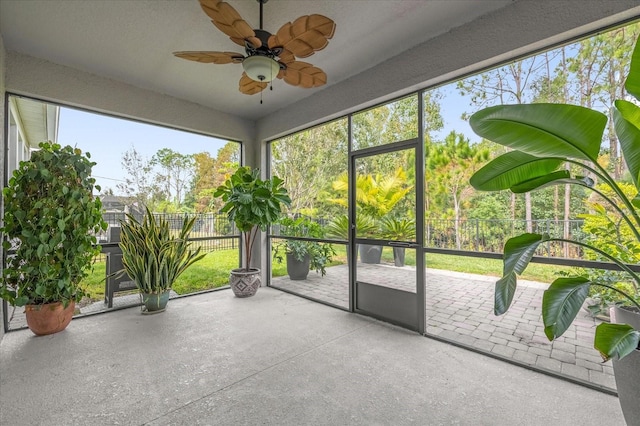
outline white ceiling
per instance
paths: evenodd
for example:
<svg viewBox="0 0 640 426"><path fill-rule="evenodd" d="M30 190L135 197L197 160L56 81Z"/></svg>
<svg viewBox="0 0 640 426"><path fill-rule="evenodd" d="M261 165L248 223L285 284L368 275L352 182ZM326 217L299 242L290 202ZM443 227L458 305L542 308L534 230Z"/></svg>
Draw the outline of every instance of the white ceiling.
<svg viewBox="0 0 640 426"><path fill-rule="evenodd" d="M0 29L6 50L15 51L199 104L251 120L259 119L374 66L436 36L509 4L513 0L270 0L264 7L264 29L274 33L285 23L307 14L322 14L336 21L336 31L327 48L304 60L322 68L328 75L327 86L311 89L293 87L277 79L272 90L264 92L264 103L260 105L260 95L244 95L238 91L238 81L242 72L241 65L233 64L222 65L202 64L176 58L170 52L185 50L212 50L245 52L215 27L201 9L197 0L32 0L28 1L2 0L0 4ZM254 29L259 26L259 5L256 0L227 0Z"/></svg>

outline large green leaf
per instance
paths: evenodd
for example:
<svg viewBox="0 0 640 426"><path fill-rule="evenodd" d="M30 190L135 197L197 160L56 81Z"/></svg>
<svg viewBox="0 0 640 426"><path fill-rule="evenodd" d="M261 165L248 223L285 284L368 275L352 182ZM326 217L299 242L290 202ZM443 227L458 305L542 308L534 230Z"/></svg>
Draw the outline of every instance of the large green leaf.
<svg viewBox="0 0 640 426"><path fill-rule="evenodd" d="M510 188L513 193L523 193L553 185L566 184L584 184L583 180L579 179L572 179L568 170L560 170L555 172L528 180L513 186Z"/></svg>
<svg viewBox="0 0 640 426"><path fill-rule="evenodd" d="M526 181L542 176L545 176L557 169L562 164L562 160L550 159L545 159L533 156L520 151L511 151L492 160L475 173L470 179L470 183L475 189L485 191L497 191L507 189Z"/></svg>
<svg viewBox="0 0 640 426"><path fill-rule="evenodd" d="M636 188L640 191L640 108L630 102L622 100L615 101L614 116L614 122L616 133L618 137L625 161L627 165Z"/></svg>
<svg viewBox="0 0 640 426"><path fill-rule="evenodd" d="M543 294L542 307L543 320L545 327L544 331L547 337L550 341L555 339L563 334L571 324L580 310L588 295L591 281L584 277L557 278Z"/></svg>
<svg viewBox="0 0 640 426"><path fill-rule="evenodd" d="M596 162L600 149L603 134L608 118L600 112L574 105L554 104L502 105L486 108L473 114L470 119L471 128L480 136L516 150L540 157L569 157Z"/></svg>
<svg viewBox="0 0 640 426"><path fill-rule="evenodd" d="M506 313L512 302L514 297L517 286L517 278L515 273L511 272L496 282L494 296L494 315L501 315Z"/></svg>
<svg viewBox="0 0 640 426"><path fill-rule="evenodd" d="M626 82L625 83L625 88L629 94L633 95L636 99L640 100L640 43L636 43L634 50L632 54L630 67Z"/></svg>
<svg viewBox="0 0 640 426"><path fill-rule="evenodd" d="M522 274L526 268L539 245L549 239L548 234L540 235L542 234L525 233L518 236L511 238L505 243L504 250L504 260L503 277L511 273Z"/></svg>
<svg viewBox="0 0 640 426"><path fill-rule="evenodd" d="M503 314L507 311L513 300L517 285L517 279L516 274L520 274L525 270L537 248L540 244L548 239L548 235L530 234L524 234L509 239L505 245L504 250L504 260L503 277L496 282L494 294L494 314L499 315Z"/></svg>
<svg viewBox="0 0 640 426"><path fill-rule="evenodd" d="M619 359L624 357L637 349L640 343L640 331L636 330L632 327L626 324L617 324L603 323L596 327L594 342L594 346L601 354L605 361L611 358Z"/></svg>

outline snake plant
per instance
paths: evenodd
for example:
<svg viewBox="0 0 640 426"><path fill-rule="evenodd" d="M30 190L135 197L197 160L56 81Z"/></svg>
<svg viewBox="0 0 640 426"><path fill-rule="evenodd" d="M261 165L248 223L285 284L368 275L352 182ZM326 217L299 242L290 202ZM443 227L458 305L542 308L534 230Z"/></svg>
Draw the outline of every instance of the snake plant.
<svg viewBox="0 0 640 426"><path fill-rule="evenodd" d="M181 229L177 235L172 235L167 219L160 217L157 221L147 207L145 217L140 222L131 214L126 214L126 220L121 221L121 240L119 244L123 254L124 271L134 280L140 292L150 294L158 294L170 289L176 280L189 266L203 258L206 254L200 254L201 246L192 251L188 238L195 222L195 217L189 218L185 217Z"/></svg>

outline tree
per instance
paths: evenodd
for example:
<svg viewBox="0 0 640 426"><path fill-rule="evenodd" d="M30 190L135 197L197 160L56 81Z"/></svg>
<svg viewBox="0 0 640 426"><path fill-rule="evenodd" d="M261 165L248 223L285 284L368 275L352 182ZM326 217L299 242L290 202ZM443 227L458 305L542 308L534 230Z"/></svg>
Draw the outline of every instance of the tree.
<svg viewBox="0 0 640 426"><path fill-rule="evenodd" d="M530 57L458 82L457 86L462 95L470 94L472 104L480 108L497 104L506 104L511 103L520 104L534 100L535 94L535 84L548 67L548 63L553 59L546 55L535 55ZM532 232L531 197L529 193L525 193L525 216L528 232ZM512 194L511 203L512 218L515 218L515 209L516 201L515 194Z"/></svg>
<svg viewBox="0 0 640 426"><path fill-rule="evenodd" d="M150 160L143 158L132 144L130 149L122 154L121 164L126 173L124 179L124 183L117 184L117 188L128 198L133 201L138 208L142 211L145 206L151 205L154 199L159 199L159 187L153 180L153 166Z"/></svg>
<svg viewBox="0 0 640 426"><path fill-rule="evenodd" d="M194 166L194 160L192 155L182 154L167 148L162 148L152 157L151 164L159 166L161 171L156 174L158 181L163 187L168 199L172 198L176 206L179 206L183 198L184 192L193 176Z"/></svg>
<svg viewBox="0 0 640 426"><path fill-rule="evenodd" d="M434 143L430 146L426 161L425 169L430 171L435 180L436 185L431 185L431 188L442 194L446 194L449 201L448 205L453 209L453 214L456 244L457 249L461 249L460 233L461 209L461 202L470 196L472 188L468 181L470 177L489 157L489 150L478 145L471 145L469 140L463 134L451 131L443 143Z"/></svg>
<svg viewBox="0 0 640 426"><path fill-rule="evenodd" d="M272 169L273 173L283 178L292 200L290 211L294 213L302 213L314 216L320 211L319 207L325 197L325 193L331 186L331 182L347 168L347 126L346 120L339 120L300 132L272 142L271 149Z"/></svg>
<svg viewBox="0 0 640 426"><path fill-rule="evenodd" d="M208 211L212 208L213 194L214 190L219 184L216 185L215 174L216 176L215 163L215 159L211 157L208 152L201 152L193 155L194 161L195 175L191 192L195 200L194 205L196 212L203 212Z"/></svg>
<svg viewBox="0 0 640 426"><path fill-rule="evenodd" d="M612 174L615 179L620 180L623 174L624 163L621 157L617 138L613 127L612 112L611 106L616 99L626 99L623 77L630 64L630 55L635 41L640 33L640 24L636 23L583 40L578 45L576 55L568 59L569 69L573 76L575 82L572 89L576 94L576 100L580 105L599 110L610 116L606 134L612 166Z"/></svg>
<svg viewBox="0 0 640 426"><path fill-rule="evenodd" d="M197 212L218 211L222 206L221 200L213 198L213 193L218 186L224 183L226 176L231 174L239 165L240 159L240 145L235 142L227 142L223 147L218 150L216 157L212 157L208 152L202 152L193 155L194 161L194 176L189 193L189 197L194 199L194 207Z"/></svg>

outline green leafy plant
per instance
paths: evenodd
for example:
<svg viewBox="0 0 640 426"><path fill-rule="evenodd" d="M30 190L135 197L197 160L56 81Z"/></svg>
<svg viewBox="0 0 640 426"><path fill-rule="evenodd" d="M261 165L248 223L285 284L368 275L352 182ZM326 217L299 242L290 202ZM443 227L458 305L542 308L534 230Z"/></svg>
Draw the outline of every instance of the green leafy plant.
<svg viewBox="0 0 640 426"><path fill-rule="evenodd" d="M313 241L297 240L282 240L274 244L274 256L277 261L281 263L284 259L282 253L293 256L297 260L301 262L308 254L310 261L310 269L320 273L323 277L326 273L325 266L331 262L332 258L335 254L331 244ZM282 218L279 222L281 226L281 234L285 236L315 238L320 239L325 237L325 232L320 224L306 217L301 217L296 219L288 218Z"/></svg>
<svg viewBox="0 0 640 426"><path fill-rule="evenodd" d="M95 180L91 176L91 169L96 163L90 161L90 153L83 155L81 150L44 141L39 146L39 150L32 153L30 161L22 161L3 191L4 201L4 225L1 229L5 237L3 247L8 253L6 265L2 273L3 281L0 285L0 296L14 306L39 305L61 301L65 307L73 300L80 300L84 294L79 282L88 274L94 256L100 252L95 235L108 227L102 218L102 206L100 200L93 195Z"/></svg>
<svg viewBox="0 0 640 426"><path fill-rule="evenodd" d="M382 234L384 238L392 240L403 241L411 241L415 239L416 232L415 221L411 219L403 218L400 219L391 217L382 218Z"/></svg>
<svg viewBox="0 0 640 426"><path fill-rule="evenodd" d="M191 244L188 240L196 219L195 215L190 219L185 215L181 229L177 236L171 234L169 222L163 217L156 219L147 207L145 215L140 222L131 214L126 214L126 220L121 220L121 241L119 245L122 251L122 259L124 270L135 282L140 292L148 294L158 294L170 289L176 280L189 266L203 258L206 254L200 254L201 247L191 251Z"/></svg>
<svg viewBox="0 0 640 426"><path fill-rule="evenodd" d="M347 215L338 215L327 224L325 231L328 237L343 240L348 240L349 236L349 220ZM373 219L363 214L356 216L356 227L359 236L372 236L377 229Z"/></svg>
<svg viewBox="0 0 640 426"><path fill-rule="evenodd" d="M620 215L613 211L608 212L603 203L607 203L599 195L593 194L588 203L591 213L579 215L580 218L584 220L582 228L585 233L584 241L628 264L640 264L640 243L634 238L633 234ZM626 304L626 298L622 296L618 290L622 290L640 303L640 293L626 273L618 271L579 268L578 274L587 277L592 281L603 282L614 288L598 286L590 288L587 303L589 312L593 315L605 318L609 317L609 310L612 306ZM629 198L633 198L637 191L633 184L625 183L617 183L621 191ZM590 260L605 261L608 260L595 251L587 251L583 255ZM594 188L611 198L615 195L607 185L599 184ZM619 202L618 207L624 208Z"/></svg>
<svg viewBox="0 0 640 426"><path fill-rule="evenodd" d="M384 176L367 174L365 175L358 175L356 179L356 204L360 213L377 220L381 219L391 212L396 205L410 192L413 186L407 186L407 175L403 168L399 167L393 175ZM346 195L348 191L348 178L347 174L342 174L332 185L333 189L342 195L341 197L329 200L334 203L342 206L346 208L348 203Z"/></svg>
<svg viewBox="0 0 640 426"><path fill-rule="evenodd" d="M227 213L229 221L234 222L238 229L243 233L244 243L244 270L249 273L253 246L259 230L266 231L268 226L278 221L282 213L282 205L289 206L292 201L283 185L284 181L276 175L267 180L259 179L259 169L252 169L246 166L241 166L221 185L214 191L214 197L221 198L224 204L220 212Z"/></svg>
<svg viewBox="0 0 640 426"><path fill-rule="evenodd" d="M599 195L610 208L612 222L618 222L623 234L630 235L635 245L640 243L640 196L636 195L640 187L640 107L626 100L616 100L613 112L614 127L635 188L635 198L628 197L619 185L597 161L608 118L600 112L574 105L556 104L504 105L487 108L475 113L470 120L471 127L478 135L513 149L491 161L471 177L470 182L475 189L486 191L496 191L508 189L515 193L522 193L552 185L571 184L587 188ZM545 234L524 233L507 241L504 248L504 260L503 277L496 283L494 312L498 315L505 313L511 304L516 290L518 274L522 274L540 245L548 241L568 242L594 252L602 258L614 263L627 274L636 294L640 285L640 276L629 267L624 256L610 253L587 242L551 237ZM620 294L630 306L640 310L640 305L631 294L604 281L582 276L557 278L543 294L542 309L545 335L551 340L561 336L571 324L584 303L592 286L604 287ZM627 324L602 323L596 329L594 345L604 359L625 357L639 347L640 331ZM637 43L632 58L630 71L625 84L627 92L640 100L640 47ZM574 176L562 166L568 163L585 171L585 176ZM608 187L609 193L599 189L600 185Z"/></svg>

